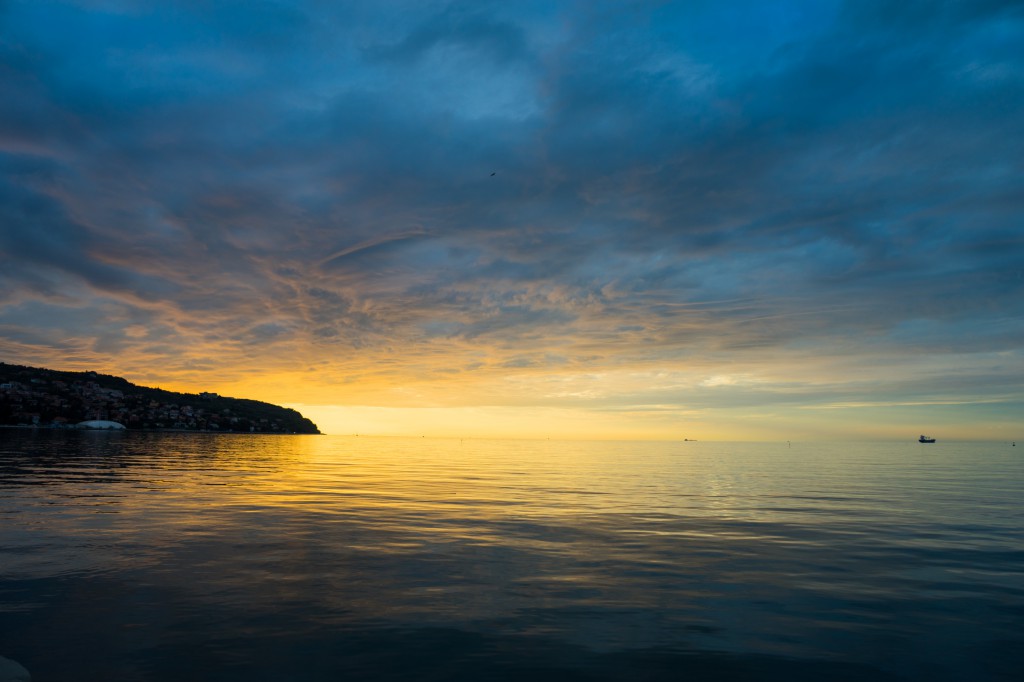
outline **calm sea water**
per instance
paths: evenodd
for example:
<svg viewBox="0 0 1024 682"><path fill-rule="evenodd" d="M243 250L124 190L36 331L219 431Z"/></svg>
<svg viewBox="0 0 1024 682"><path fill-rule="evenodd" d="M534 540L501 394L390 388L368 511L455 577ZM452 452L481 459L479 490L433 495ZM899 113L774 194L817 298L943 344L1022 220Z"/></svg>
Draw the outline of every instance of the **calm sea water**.
<svg viewBox="0 0 1024 682"><path fill-rule="evenodd" d="M37 682L87 680L514 680L1022 680L1024 664L1024 447L989 443L803 444L621 443L34 432L0 431L0 654L23 663Z"/></svg>

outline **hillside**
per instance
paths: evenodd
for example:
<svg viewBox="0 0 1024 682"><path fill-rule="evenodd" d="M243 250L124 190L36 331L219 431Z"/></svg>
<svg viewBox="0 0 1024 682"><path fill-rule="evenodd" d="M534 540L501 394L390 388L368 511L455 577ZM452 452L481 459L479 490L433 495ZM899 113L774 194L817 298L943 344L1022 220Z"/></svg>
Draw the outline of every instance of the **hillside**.
<svg viewBox="0 0 1024 682"><path fill-rule="evenodd" d="M0 425L59 427L70 426L84 420L101 419L120 422L130 429L232 432L318 434L319 430L314 423L294 410L259 401L224 397L214 393L189 394L136 385L121 377L89 372L62 371L0 363Z"/></svg>

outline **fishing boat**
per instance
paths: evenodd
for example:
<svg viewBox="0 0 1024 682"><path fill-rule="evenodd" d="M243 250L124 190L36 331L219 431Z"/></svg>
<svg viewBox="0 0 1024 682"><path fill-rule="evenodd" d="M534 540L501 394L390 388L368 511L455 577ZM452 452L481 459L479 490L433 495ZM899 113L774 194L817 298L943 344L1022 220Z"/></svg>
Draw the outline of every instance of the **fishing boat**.
<svg viewBox="0 0 1024 682"><path fill-rule="evenodd" d="M921 435L919 438L919 443L935 443L936 439L932 437L929 437L925 435Z"/></svg>

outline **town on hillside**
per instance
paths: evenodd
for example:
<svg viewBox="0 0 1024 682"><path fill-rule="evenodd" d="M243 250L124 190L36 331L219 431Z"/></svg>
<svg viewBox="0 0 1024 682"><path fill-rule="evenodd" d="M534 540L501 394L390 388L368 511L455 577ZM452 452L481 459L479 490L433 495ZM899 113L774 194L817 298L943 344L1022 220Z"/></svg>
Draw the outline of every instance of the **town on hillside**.
<svg viewBox="0 0 1024 682"><path fill-rule="evenodd" d="M135 385L122 378L93 372L68 372L0 363L0 425L45 428L72 428L82 422L96 420L117 422L128 429L258 433L320 433L315 424L294 410L258 401L223 397L215 393L184 394Z"/></svg>

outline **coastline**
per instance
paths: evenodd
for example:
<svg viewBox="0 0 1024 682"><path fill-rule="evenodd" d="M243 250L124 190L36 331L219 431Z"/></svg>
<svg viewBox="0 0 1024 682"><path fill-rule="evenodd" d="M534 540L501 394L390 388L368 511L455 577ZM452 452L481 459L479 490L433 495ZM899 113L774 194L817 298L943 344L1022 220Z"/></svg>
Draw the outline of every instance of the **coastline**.
<svg viewBox="0 0 1024 682"><path fill-rule="evenodd" d="M237 431L208 429L202 430L198 429L148 428L102 429L79 428L73 426L65 427L57 427L46 425L20 425L0 424L0 429L32 431L59 432L121 433L179 433L229 435L276 436L307 435L325 435L321 433L310 433L271 431Z"/></svg>

